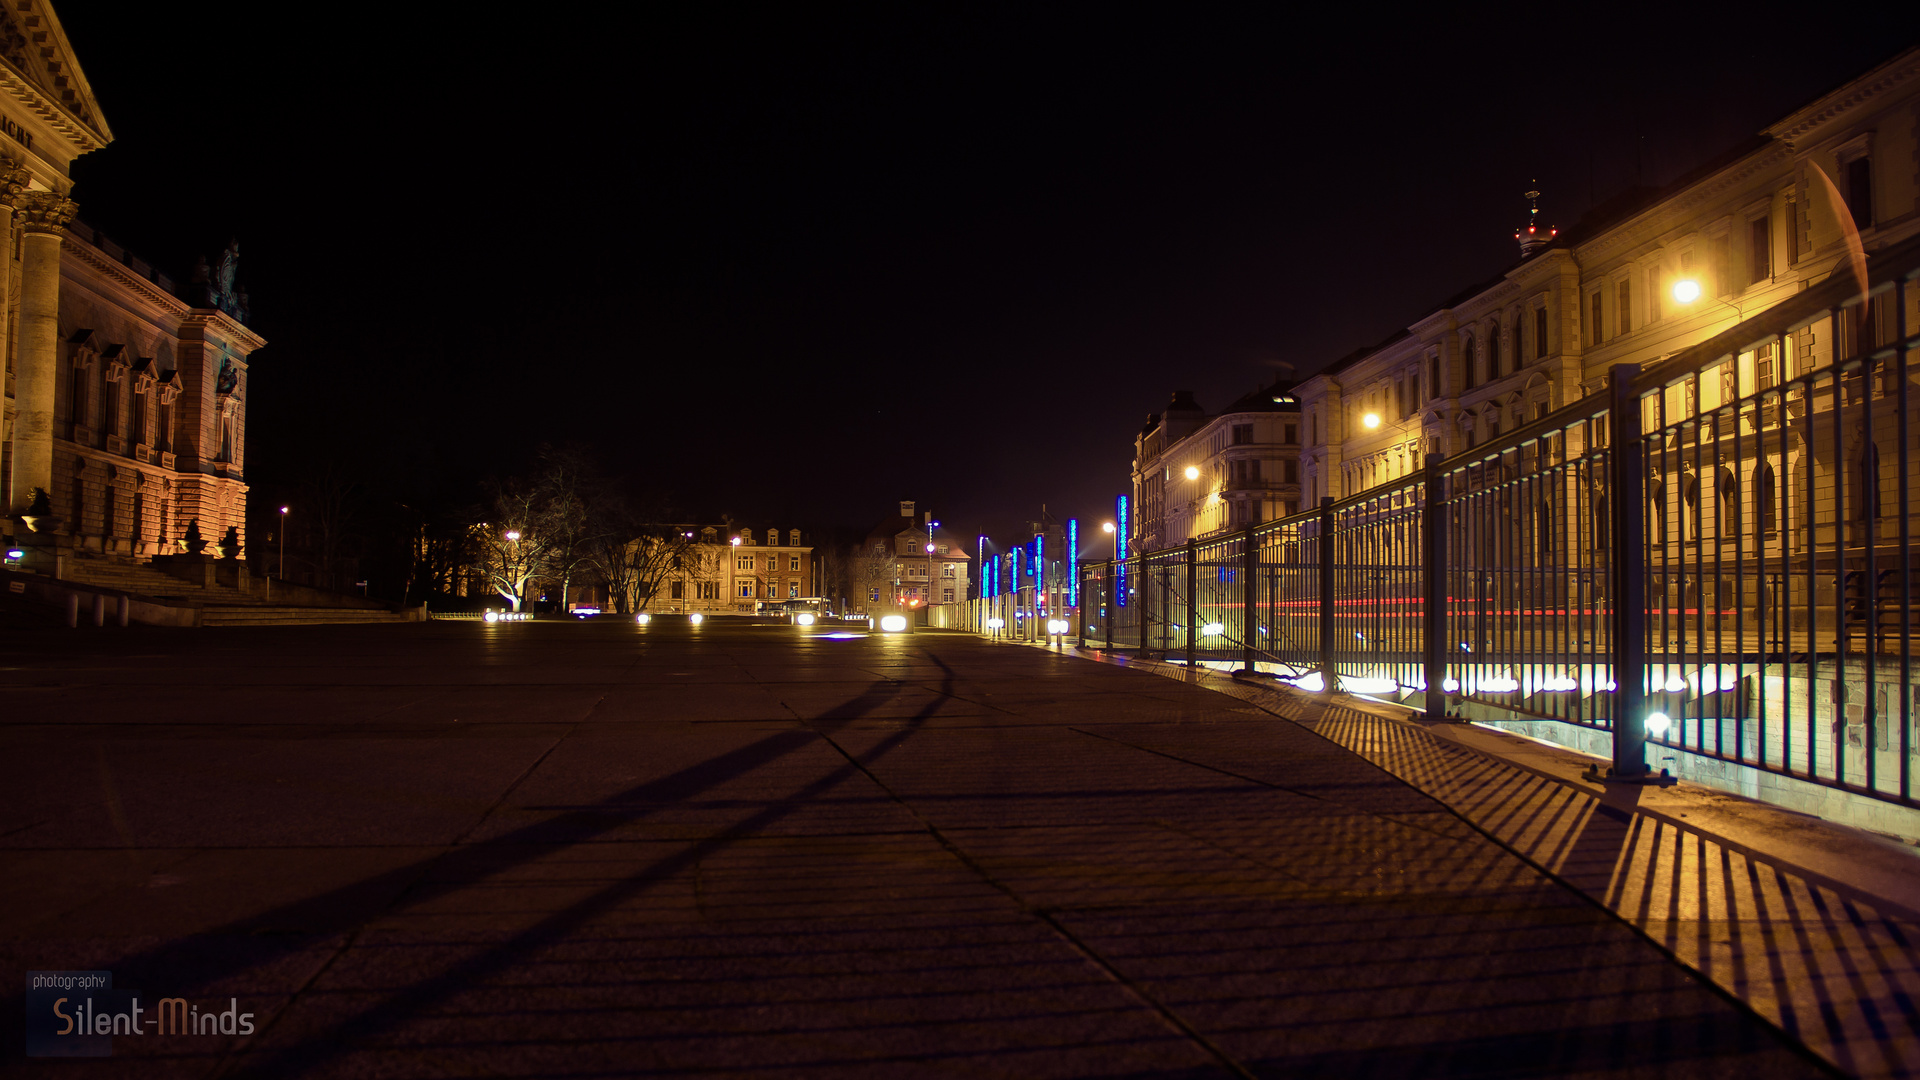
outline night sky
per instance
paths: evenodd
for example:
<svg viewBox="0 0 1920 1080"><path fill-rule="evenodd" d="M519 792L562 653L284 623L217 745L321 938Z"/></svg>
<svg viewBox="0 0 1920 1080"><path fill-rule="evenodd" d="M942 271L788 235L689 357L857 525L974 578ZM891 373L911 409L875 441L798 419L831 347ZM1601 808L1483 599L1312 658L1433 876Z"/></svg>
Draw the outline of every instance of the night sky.
<svg viewBox="0 0 1920 1080"><path fill-rule="evenodd" d="M1737 25L1660 10L1664 37L1587 5L1579 23L1388 21L1388 8L1342 4L1353 20L1156 13L935 10L923 5L850 15L718 5L641 5L611 19L602 5L298 10L268 4L67 4L59 12L117 141L75 165L81 218L183 279L194 258L238 237L256 328L271 342L252 362L247 477L262 498L331 461L379 497L442 504L474 500L477 479L524 468L536 443L579 440L691 516L863 527L913 497L959 532L1009 536L1040 507L1099 519L1126 485L1132 435L1174 388L1192 388L1211 409L1286 370L1302 375L1393 332L1452 294L1513 264L1527 187L1538 177L1546 223L1568 228L1594 202L1676 176L1920 37L1920 20L1810 32L1804 8L1744 11Z"/></svg>

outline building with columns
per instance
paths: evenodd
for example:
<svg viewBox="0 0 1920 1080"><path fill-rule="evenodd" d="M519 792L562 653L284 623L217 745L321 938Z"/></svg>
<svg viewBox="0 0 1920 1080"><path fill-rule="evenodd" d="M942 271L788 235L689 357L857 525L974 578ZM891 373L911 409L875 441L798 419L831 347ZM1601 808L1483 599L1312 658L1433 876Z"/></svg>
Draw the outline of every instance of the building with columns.
<svg viewBox="0 0 1920 1080"><path fill-rule="evenodd" d="M249 356L265 342L246 327L245 294L234 286L237 245L198 271L186 289L76 219L69 172L76 157L105 147L113 137L55 14L45 0L22 0L0 16L0 197L0 342L7 366L3 417L0 421L0 478L10 511L7 527L30 568L54 573L62 556L138 560L176 550L191 521L210 543L232 528L245 544L245 427Z"/></svg>
<svg viewBox="0 0 1920 1080"><path fill-rule="evenodd" d="M1871 255L1920 234L1920 49L1911 49L1807 105L1665 189L1628 192L1559 234L1531 221L1517 233L1517 262L1498 276L1470 287L1385 340L1336 361L1298 386L1306 439L1301 452L1304 504L1350 495L1421 469L1425 453L1459 454L1604 387L1609 368L1622 363L1646 365L1698 344L1833 274L1849 272L1850 234ZM1832 355L1826 329L1809 328L1740 356L1671 407L1706 410L1823 366ZM1678 514L1710 515L1721 494L1770 490L1808 465L1804 461L1749 461L1740 476L1708 478L1695 503L1678 505L1702 484L1697 476L1659 477ZM1876 303L1866 333L1889 341L1901 314Z"/></svg>

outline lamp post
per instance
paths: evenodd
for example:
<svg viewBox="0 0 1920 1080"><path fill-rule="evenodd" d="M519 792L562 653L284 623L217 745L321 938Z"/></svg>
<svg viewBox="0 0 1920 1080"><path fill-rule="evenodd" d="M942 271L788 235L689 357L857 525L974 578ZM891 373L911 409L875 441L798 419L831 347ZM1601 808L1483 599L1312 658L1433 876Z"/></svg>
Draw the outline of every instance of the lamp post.
<svg viewBox="0 0 1920 1080"><path fill-rule="evenodd" d="M925 549L927 557L927 565L926 606L929 610L933 602L935 584L934 563L935 544L933 540L934 531L941 523L933 520L929 511L927 515L927 533L928 539Z"/></svg>
<svg viewBox="0 0 1920 1080"><path fill-rule="evenodd" d="M514 574L518 576L521 568L518 561L518 541L521 535L518 530L510 530L505 533L505 538L513 544L513 562ZM519 595L524 588L524 581L517 581L516 587L515 612L519 611L524 598Z"/></svg>

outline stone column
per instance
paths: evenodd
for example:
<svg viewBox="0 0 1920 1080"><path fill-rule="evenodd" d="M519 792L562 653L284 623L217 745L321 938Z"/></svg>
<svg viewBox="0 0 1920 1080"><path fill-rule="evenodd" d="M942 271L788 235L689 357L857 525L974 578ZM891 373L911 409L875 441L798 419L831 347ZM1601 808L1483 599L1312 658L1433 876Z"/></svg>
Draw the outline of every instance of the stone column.
<svg viewBox="0 0 1920 1080"><path fill-rule="evenodd" d="M9 506L16 515L28 505L34 488L52 489L53 415L59 356L58 307L61 238L65 227L77 208L73 202L54 192L29 192L17 197L14 213L23 229L22 274L18 360L16 370L16 417L13 441L14 448Z"/></svg>

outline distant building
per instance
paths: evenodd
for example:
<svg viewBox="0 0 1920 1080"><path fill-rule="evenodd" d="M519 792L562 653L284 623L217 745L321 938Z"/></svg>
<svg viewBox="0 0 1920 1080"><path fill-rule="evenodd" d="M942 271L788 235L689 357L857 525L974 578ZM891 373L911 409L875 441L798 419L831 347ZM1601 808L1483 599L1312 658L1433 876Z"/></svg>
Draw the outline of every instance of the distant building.
<svg viewBox="0 0 1920 1080"><path fill-rule="evenodd" d="M1167 410L1150 418L1136 438L1132 483L1131 545L1137 550L1150 550L1245 527L1292 513L1300 506L1299 452L1301 447L1300 406L1290 383L1282 381L1246 394L1216 414L1207 415L1189 391L1175 391Z"/></svg>
<svg viewBox="0 0 1920 1080"><path fill-rule="evenodd" d="M970 557L964 541L957 540L937 525L929 511L916 517L914 501L901 501L900 512L875 524L862 543L852 571L853 608L873 614L883 609L923 610L929 605L957 603L969 599Z"/></svg>
<svg viewBox="0 0 1920 1080"><path fill-rule="evenodd" d="M7 82L7 104L0 107L0 241L0 315L0 336L8 375L0 433L0 476L12 520L6 528L28 552L28 567L52 573L66 559L91 555L133 561L176 551L191 521L210 544L231 528L245 545L247 484L244 475L250 355L265 343L247 327L247 300L235 281L237 244L183 287L75 218L68 167L76 157L108 145L112 137L59 21L43 0L0 12L0 80ZM39 528L30 531L20 516L33 516Z"/></svg>
<svg viewBox="0 0 1920 1080"><path fill-rule="evenodd" d="M723 612L750 613L776 604L813 599L819 594L812 539L800 529L772 526L688 525L693 541L678 570L670 573L649 607L654 612Z"/></svg>

